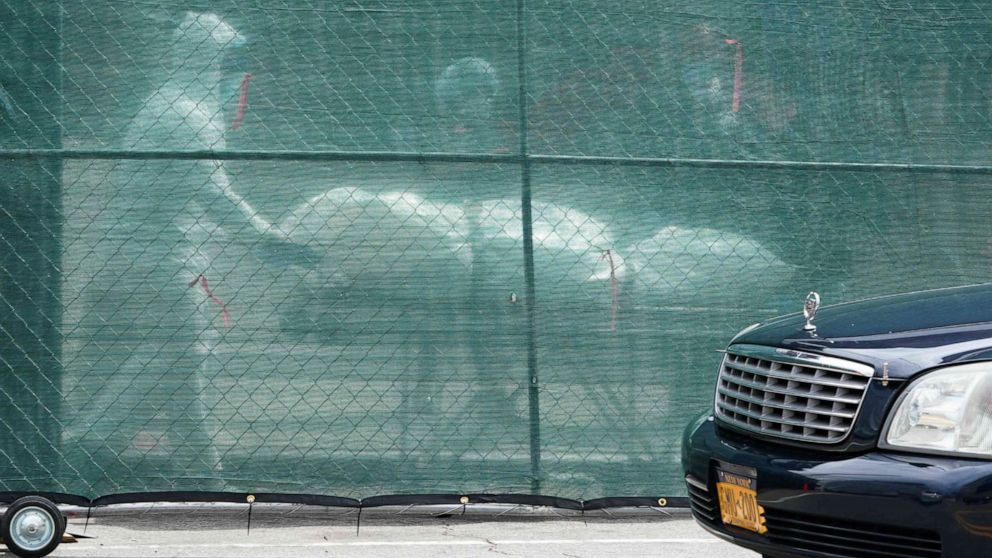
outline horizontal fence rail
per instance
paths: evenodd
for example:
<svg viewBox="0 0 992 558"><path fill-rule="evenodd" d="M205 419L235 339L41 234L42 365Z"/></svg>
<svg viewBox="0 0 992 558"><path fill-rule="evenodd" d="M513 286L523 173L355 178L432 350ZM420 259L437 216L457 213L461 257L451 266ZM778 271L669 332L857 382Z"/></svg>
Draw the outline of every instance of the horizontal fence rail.
<svg viewBox="0 0 992 558"><path fill-rule="evenodd" d="M817 161L733 160L672 158L605 157L530 154L526 156L477 153L454 153L303 151L169 151L85 150L15 149L0 151L0 157L14 160L27 159L160 160L286 161L367 162L461 163L522 164L525 160L534 163L571 165L651 167L678 167L724 169L878 172L907 172L961 174L992 174L992 165L925 164L908 162L889 162L863 163L836 161Z"/></svg>

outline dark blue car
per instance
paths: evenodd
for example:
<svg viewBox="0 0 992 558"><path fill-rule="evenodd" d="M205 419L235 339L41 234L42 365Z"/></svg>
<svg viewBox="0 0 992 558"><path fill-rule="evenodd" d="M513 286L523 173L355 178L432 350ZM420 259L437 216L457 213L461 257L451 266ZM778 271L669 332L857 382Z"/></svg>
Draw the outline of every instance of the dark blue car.
<svg viewBox="0 0 992 558"><path fill-rule="evenodd" d="M685 433L682 460L694 518L715 535L770 557L927 558L992 557L992 284L895 295L819 309L819 297L811 293L803 314L788 315L751 326L738 334L727 347L716 385L714 408L689 425Z"/></svg>

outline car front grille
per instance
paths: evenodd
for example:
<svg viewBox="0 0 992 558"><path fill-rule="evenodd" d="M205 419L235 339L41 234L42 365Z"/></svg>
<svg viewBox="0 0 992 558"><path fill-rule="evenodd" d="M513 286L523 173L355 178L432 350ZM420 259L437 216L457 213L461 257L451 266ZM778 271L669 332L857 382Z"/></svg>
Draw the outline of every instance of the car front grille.
<svg viewBox="0 0 992 558"><path fill-rule="evenodd" d="M844 558L939 558L943 557L942 542L938 532L926 530L894 527L872 523L847 520L776 509L764 503L765 525L768 529L764 536L773 544L795 550L816 552ZM688 474L685 478L692 513L697 521L718 527L722 526L718 502L704 481Z"/></svg>
<svg viewBox="0 0 992 558"><path fill-rule="evenodd" d="M690 475L685 477L690 504L691 511L697 520L712 524L717 522L719 515L715 498L711 495L704 482Z"/></svg>
<svg viewBox="0 0 992 558"><path fill-rule="evenodd" d="M766 508L765 513L768 539L777 544L794 548L848 558L940 558L942 554L942 543L938 533L924 530L894 528L875 524L836 520L831 518L775 510Z"/></svg>
<svg viewBox="0 0 992 558"><path fill-rule="evenodd" d="M838 443L845 439L852 428L874 370L869 365L791 350L751 345L733 345L724 358L718 378L715 409L717 418L726 424L763 435L817 444Z"/></svg>

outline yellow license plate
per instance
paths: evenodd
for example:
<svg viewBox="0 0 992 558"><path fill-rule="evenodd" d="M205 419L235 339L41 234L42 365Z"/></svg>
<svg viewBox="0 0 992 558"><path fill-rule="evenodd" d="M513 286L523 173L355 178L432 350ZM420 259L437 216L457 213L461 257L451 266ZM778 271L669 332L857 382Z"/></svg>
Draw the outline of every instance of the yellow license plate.
<svg viewBox="0 0 992 558"><path fill-rule="evenodd" d="M766 533L768 529L765 525L764 510L757 502L756 486L756 479L730 473L717 468L718 479L717 486L721 517L724 524L731 525L762 534Z"/></svg>

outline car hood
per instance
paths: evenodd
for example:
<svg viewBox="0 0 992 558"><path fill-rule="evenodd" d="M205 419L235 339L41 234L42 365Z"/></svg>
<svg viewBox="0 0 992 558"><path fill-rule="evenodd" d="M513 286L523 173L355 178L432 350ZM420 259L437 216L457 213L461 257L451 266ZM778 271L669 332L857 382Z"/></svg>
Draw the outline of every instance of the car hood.
<svg viewBox="0 0 992 558"><path fill-rule="evenodd" d="M811 333L803 330L805 321L801 313L787 315L764 322L739 334L732 342L805 350L862 361L880 368L883 363L888 363L893 378L910 376L924 369L949 363L992 359L992 283L888 296L820 308L814 320L816 331Z"/></svg>

